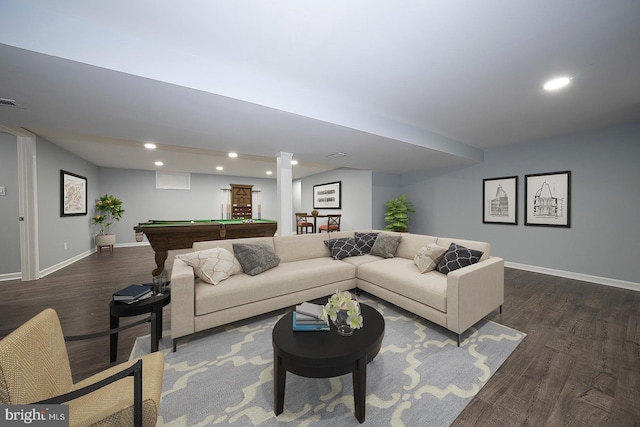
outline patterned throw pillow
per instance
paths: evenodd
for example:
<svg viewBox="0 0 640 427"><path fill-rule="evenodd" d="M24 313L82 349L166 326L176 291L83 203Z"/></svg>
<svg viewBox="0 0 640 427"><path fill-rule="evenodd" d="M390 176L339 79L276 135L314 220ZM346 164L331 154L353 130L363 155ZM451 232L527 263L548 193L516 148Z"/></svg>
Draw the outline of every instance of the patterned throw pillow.
<svg viewBox="0 0 640 427"><path fill-rule="evenodd" d="M254 244L234 243L233 246L234 253L240 264L244 273L254 276L275 267L280 263L280 259L273 249L269 246L261 244Z"/></svg>
<svg viewBox="0 0 640 427"><path fill-rule="evenodd" d="M455 243L451 243L448 249L440 261L437 267L438 271L444 274L447 274L458 269L477 263L483 255L483 252L466 248L466 247L459 245Z"/></svg>
<svg viewBox="0 0 640 427"><path fill-rule="evenodd" d="M384 258L393 258L402 237L403 236L398 235L384 234L379 234L369 254L380 256Z"/></svg>
<svg viewBox="0 0 640 427"><path fill-rule="evenodd" d="M421 273L425 273L434 270L443 256L447 250L447 248L438 245L434 243L429 243L418 251L414 258L414 263L418 268Z"/></svg>
<svg viewBox="0 0 640 427"><path fill-rule="evenodd" d="M353 238L341 238L337 239L324 240L325 245L330 249L331 255L334 260L340 260L346 257L357 256L364 255Z"/></svg>
<svg viewBox="0 0 640 427"><path fill-rule="evenodd" d="M232 275L241 273L242 269L241 265L231 252L223 248L218 247L201 251L193 252L181 255L177 255L176 257L192 267L197 277L208 283L215 285L226 279Z"/></svg>
<svg viewBox="0 0 640 427"><path fill-rule="evenodd" d="M354 235L355 241L358 247L359 247L363 254L368 254L371 250L379 233L365 233L355 232Z"/></svg>

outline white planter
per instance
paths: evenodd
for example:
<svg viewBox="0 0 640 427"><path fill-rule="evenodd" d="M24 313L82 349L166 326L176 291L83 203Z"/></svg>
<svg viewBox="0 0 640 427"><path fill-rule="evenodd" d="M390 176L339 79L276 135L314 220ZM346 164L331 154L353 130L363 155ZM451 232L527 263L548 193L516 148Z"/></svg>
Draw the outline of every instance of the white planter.
<svg viewBox="0 0 640 427"><path fill-rule="evenodd" d="M113 247L115 244L116 240L116 236L113 234L107 234L103 235L96 235L95 240L97 248L97 250L100 254L101 248L107 246L109 247L111 252L113 251Z"/></svg>

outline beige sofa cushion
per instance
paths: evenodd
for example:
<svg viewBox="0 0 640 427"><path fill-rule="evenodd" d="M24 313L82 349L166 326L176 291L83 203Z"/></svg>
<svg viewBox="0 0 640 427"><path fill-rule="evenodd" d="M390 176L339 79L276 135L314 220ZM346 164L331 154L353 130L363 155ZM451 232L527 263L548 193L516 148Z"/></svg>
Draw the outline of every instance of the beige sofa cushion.
<svg viewBox="0 0 640 427"><path fill-rule="evenodd" d="M241 274L232 276L215 287L206 284L197 278L195 284L195 316L200 315L233 307L325 285L355 278L356 269L353 265L327 257L283 263L256 276Z"/></svg>
<svg viewBox="0 0 640 427"><path fill-rule="evenodd" d="M418 251L429 243L437 243L437 238L433 236L413 234L409 233L394 233L401 235L402 238L394 256L413 260ZM448 243L445 247L449 247Z"/></svg>
<svg viewBox="0 0 640 427"><path fill-rule="evenodd" d="M194 242L192 248L194 251L198 251L212 248L217 247L221 247L228 250L233 253L233 243L248 243L255 244L257 243L267 245L274 248L273 237L259 237L257 238L228 239L220 240L204 241L198 242Z"/></svg>
<svg viewBox="0 0 640 427"><path fill-rule="evenodd" d="M285 236L277 236L273 238L274 245L276 252L280 258L282 263L331 256L330 251L324 243L325 240L348 237L353 237L355 233L347 231L342 232L322 233Z"/></svg>
<svg viewBox="0 0 640 427"><path fill-rule="evenodd" d="M418 252L414 258L414 262L418 269L421 273L425 273L433 270L437 267L440 260L447 250L447 248L438 245L434 243L429 243L418 251Z"/></svg>
<svg viewBox="0 0 640 427"><path fill-rule="evenodd" d="M366 281L432 307L443 312L447 311L446 299L447 283L447 277L439 272L433 271L421 274L412 259L397 257L358 265L358 279Z"/></svg>

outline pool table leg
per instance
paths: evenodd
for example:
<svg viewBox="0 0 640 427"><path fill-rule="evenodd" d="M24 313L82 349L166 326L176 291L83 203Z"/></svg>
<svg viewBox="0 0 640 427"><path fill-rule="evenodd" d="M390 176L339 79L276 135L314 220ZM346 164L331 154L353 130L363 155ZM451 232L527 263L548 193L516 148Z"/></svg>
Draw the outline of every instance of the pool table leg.
<svg viewBox="0 0 640 427"><path fill-rule="evenodd" d="M152 275L156 276L160 275L163 271L165 262L168 256L168 251L166 250L162 250L164 251L156 251L155 254L155 260L157 267L157 268L153 270Z"/></svg>

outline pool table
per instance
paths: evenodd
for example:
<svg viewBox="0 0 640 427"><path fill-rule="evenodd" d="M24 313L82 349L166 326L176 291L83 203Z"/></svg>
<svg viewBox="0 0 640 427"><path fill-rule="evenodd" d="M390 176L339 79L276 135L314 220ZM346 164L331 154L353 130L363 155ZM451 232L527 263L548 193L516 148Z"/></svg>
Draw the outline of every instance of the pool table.
<svg viewBox="0 0 640 427"><path fill-rule="evenodd" d="M164 269L164 265L168 255L168 250L191 248L194 242L210 240L273 236L277 229L277 221L265 219L231 219L229 220L151 220L134 226L134 232L139 233L144 233L155 252L155 260L157 268L153 270L152 275L159 275Z"/></svg>

